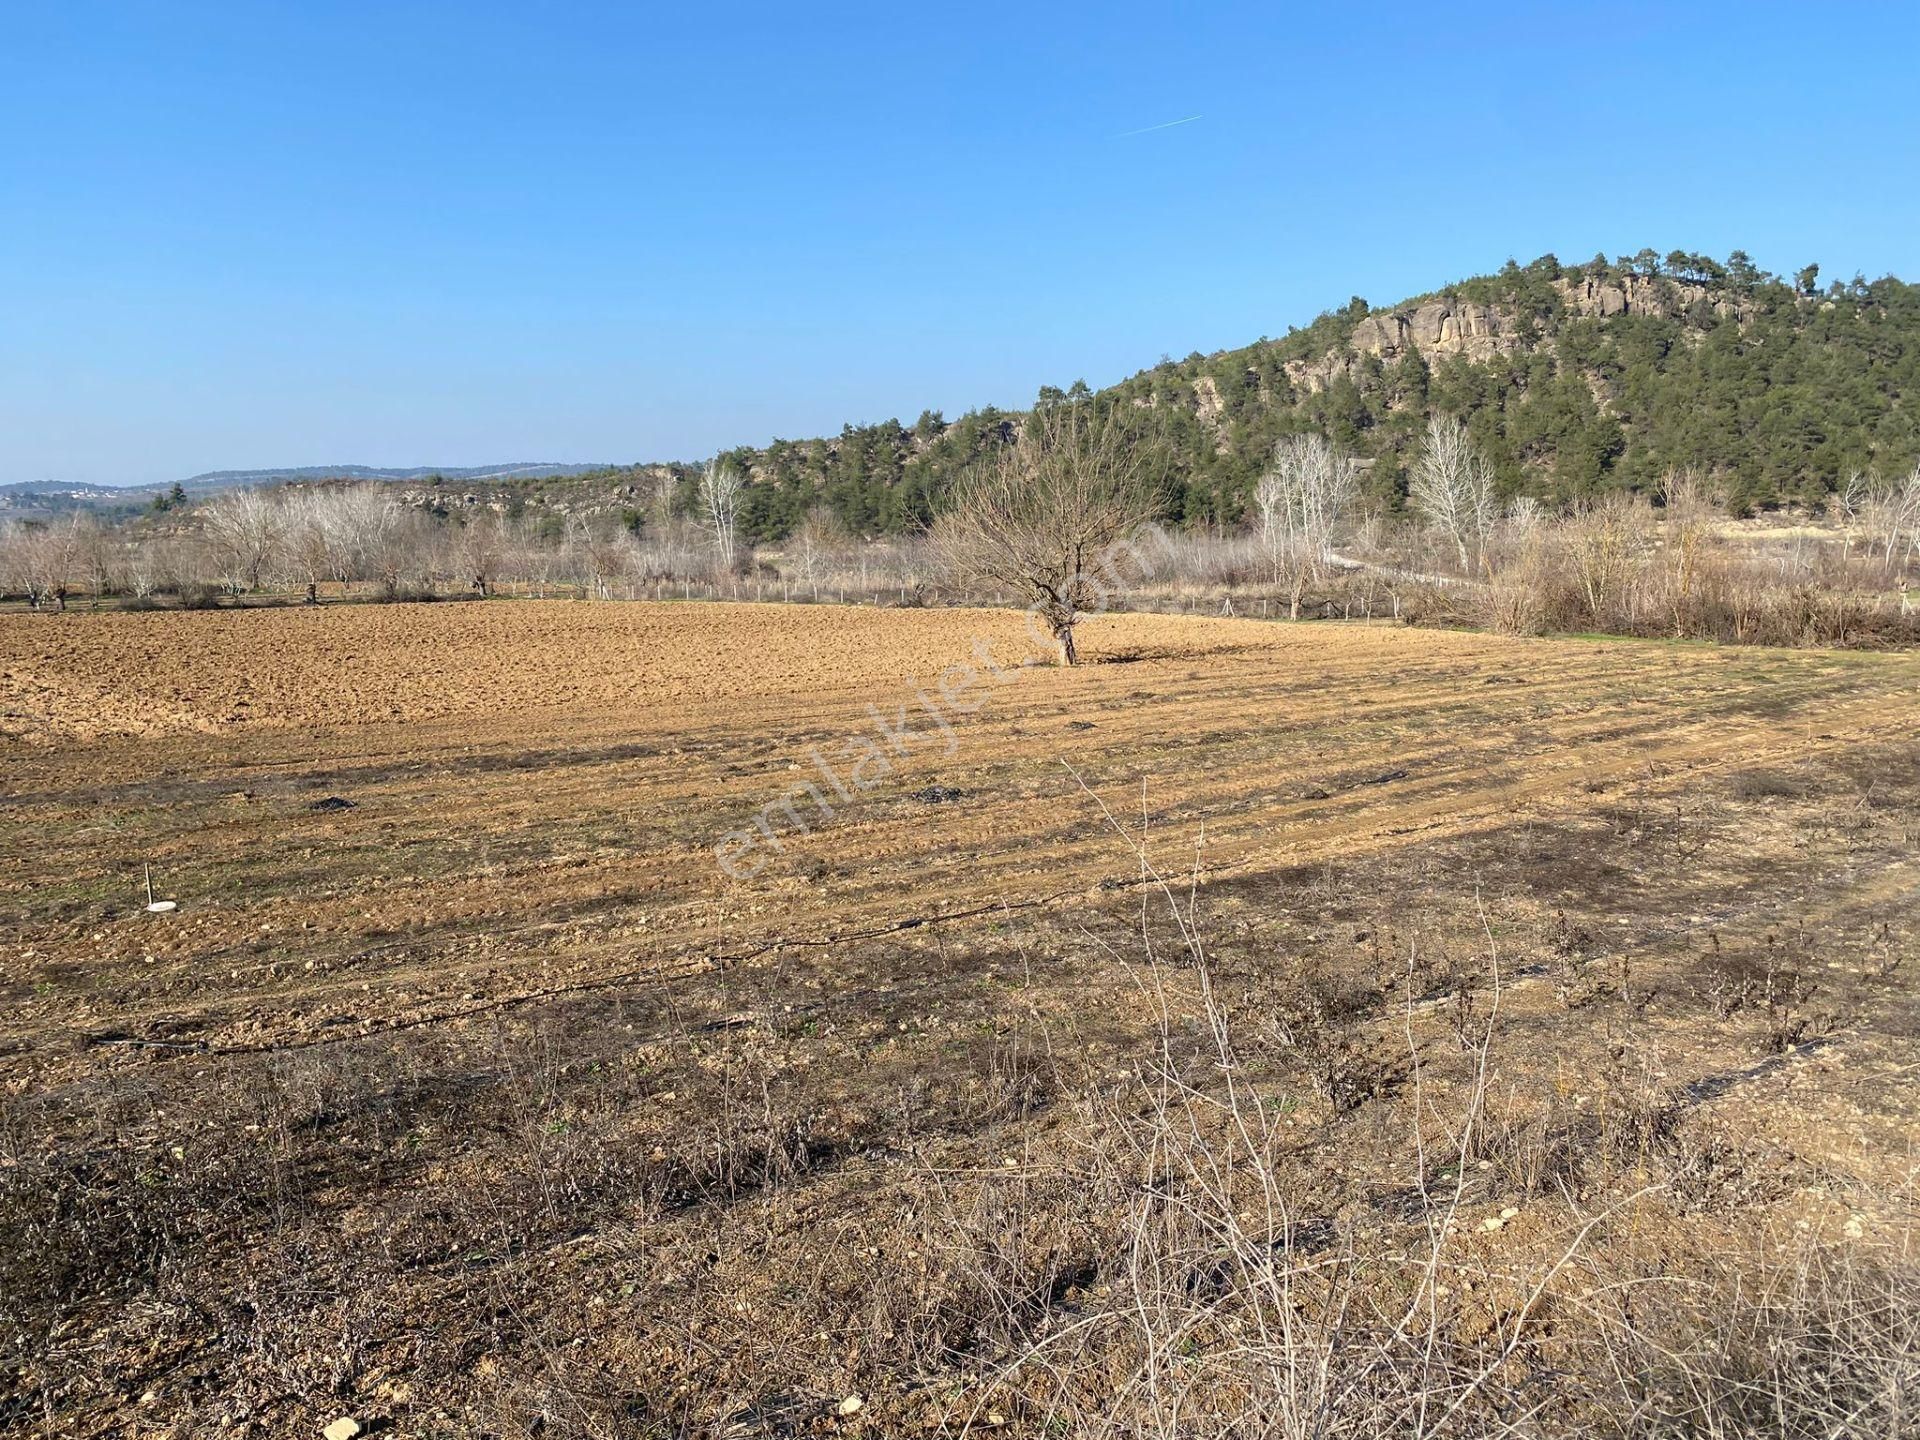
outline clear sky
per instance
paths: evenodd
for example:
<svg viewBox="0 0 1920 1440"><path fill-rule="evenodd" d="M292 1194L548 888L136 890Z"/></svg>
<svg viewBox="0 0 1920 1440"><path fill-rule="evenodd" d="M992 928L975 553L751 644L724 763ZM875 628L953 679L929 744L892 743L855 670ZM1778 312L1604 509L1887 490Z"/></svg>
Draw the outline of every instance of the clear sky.
<svg viewBox="0 0 1920 1440"><path fill-rule="evenodd" d="M1110 382L1169 355L1243 344L1361 294L1380 304L1542 253L1748 249L1763 266L1920 278L1920 10L1913 6L1289 4L875 7L495 3L15 0L0 10L0 479L148 482L222 468L353 462L386 465L698 458L726 445L835 432L842 423L1028 402L1041 383Z"/></svg>

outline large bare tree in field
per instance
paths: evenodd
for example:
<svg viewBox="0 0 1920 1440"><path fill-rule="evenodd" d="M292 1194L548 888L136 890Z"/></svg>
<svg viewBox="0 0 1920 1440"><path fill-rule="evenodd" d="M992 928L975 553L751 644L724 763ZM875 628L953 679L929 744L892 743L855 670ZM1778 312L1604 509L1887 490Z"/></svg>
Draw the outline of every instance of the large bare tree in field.
<svg viewBox="0 0 1920 1440"><path fill-rule="evenodd" d="M948 508L932 527L935 552L942 565L962 583L982 583L1020 595L1049 631L1062 666L1077 662L1074 627L1085 613L1103 608L1118 579L1115 559L1157 512L1151 455L1112 413L1083 400L1037 410L1020 438L983 460L960 479Z"/></svg>
<svg viewBox="0 0 1920 1440"><path fill-rule="evenodd" d="M1291 618L1298 619L1305 586L1331 561L1335 531L1358 492L1352 460L1323 436L1309 434L1289 437L1278 443L1273 463L1255 486L1254 501L1259 520L1259 541L1273 568L1274 578L1288 583Z"/></svg>
<svg viewBox="0 0 1920 1440"><path fill-rule="evenodd" d="M1463 425L1453 417L1434 416L1429 423L1424 447L1410 477L1409 498L1417 512L1454 542L1462 571L1469 571L1482 551L1499 513L1491 469L1473 445Z"/></svg>

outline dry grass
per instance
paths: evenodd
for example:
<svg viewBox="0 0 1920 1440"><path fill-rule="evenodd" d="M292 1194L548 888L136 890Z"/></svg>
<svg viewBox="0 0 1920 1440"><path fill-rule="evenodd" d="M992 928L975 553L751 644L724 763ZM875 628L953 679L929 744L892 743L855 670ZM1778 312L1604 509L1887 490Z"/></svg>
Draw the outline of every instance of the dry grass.
<svg viewBox="0 0 1920 1440"><path fill-rule="evenodd" d="M1523 1039L1507 1029L1504 957L1486 915L1459 959L1475 968L1469 1021L1415 947L1363 1010L1328 1016L1290 965L1263 974L1215 965L1195 903L1149 879L1147 917L1097 941L1149 1023L1122 1069L1096 1079L1044 1029L995 1039L964 1061L860 1062L812 1045L814 1065L861 1065L859 1091L833 1101L769 1054L796 1030L783 1007L684 1025L646 1052L578 1012L459 1046L429 1039L266 1057L209 1074L101 1082L10 1109L0 1220L13 1240L4 1291L17 1335L17 1421L114 1412L124 1401L117 1365L146 1354L140 1390L181 1434L234 1423L283 1434L289 1405L387 1415L404 1432L500 1435L775 1434L811 1428L1134 1436L1906 1434L1920 1356L1908 1219L1868 1241L1793 1229L1726 1129L1627 1061L1586 1096L1539 1094L1515 1083ZM1360 1099L1323 1093L1317 1023L1347 1028L1341 1048L1375 1047L1395 1078ZM1631 1023L1630 996L1583 1006L1585 1025ZM1856 1191L1852 1204L1906 1218L1911 1196Z"/></svg>

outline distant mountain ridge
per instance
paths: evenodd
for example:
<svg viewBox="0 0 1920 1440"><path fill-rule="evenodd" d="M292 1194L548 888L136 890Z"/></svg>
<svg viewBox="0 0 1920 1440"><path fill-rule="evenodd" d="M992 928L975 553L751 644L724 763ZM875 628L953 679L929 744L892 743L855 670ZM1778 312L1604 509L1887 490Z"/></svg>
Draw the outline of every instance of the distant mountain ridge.
<svg viewBox="0 0 1920 1440"><path fill-rule="evenodd" d="M503 464L461 467L441 466L383 467L349 464L203 472L180 481L123 485L57 480L0 482L0 511L31 519L75 509L110 512L142 507L172 490L175 482L189 495L200 499L225 490L271 485L333 481L416 482L438 479L456 483L505 482L576 477L605 472L617 468L606 464L574 464L547 462L516 462Z"/></svg>
<svg viewBox="0 0 1920 1440"><path fill-rule="evenodd" d="M204 472L179 482L190 494L256 485L329 480L414 481L438 477L453 481L479 481L568 477L611 468L605 464L574 464L547 462L515 462L502 464L460 467L441 466L383 467L348 464ZM167 489L167 485L134 488Z"/></svg>

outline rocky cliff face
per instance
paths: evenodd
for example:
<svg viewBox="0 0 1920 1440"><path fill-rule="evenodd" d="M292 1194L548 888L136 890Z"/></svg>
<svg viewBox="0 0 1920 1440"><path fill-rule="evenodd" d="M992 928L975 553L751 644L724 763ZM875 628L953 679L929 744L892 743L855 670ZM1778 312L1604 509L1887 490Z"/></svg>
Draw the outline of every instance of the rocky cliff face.
<svg viewBox="0 0 1920 1440"><path fill-rule="evenodd" d="M1511 339L1512 318L1495 307L1464 302L1431 301L1409 311L1377 313L1359 322L1349 343L1354 352L1393 358L1416 346L1423 354L1462 354L1482 360L1513 346L1501 342Z"/></svg>
<svg viewBox="0 0 1920 1440"><path fill-rule="evenodd" d="M1507 307L1438 298L1409 309L1373 313L1358 323L1346 348L1315 359L1291 362L1287 372L1295 384L1310 391L1320 390L1342 374L1350 374L1363 357L1374 356L1391 363L1415 348L1430 360L1457 355L1479 362L1530 347L1537 340L1532 326ZM1556 282L1567 313L1576 317L1604 319L1623 314L1646 314L1671 318L1706 300L1719 316L1739 318L1734 303L1703 288L1658 277L1627 276L1617 283L1592 280Z"/></svg>
<svg viewBox="0 0 1920 1440"><path fill-rule="evenodd" d="M1216 454L1227 454L1231 450L1223 419L1225 407L1214 377L1203 375L1194 382L1195 404L1199 419L1211 436Z"/></svg>

